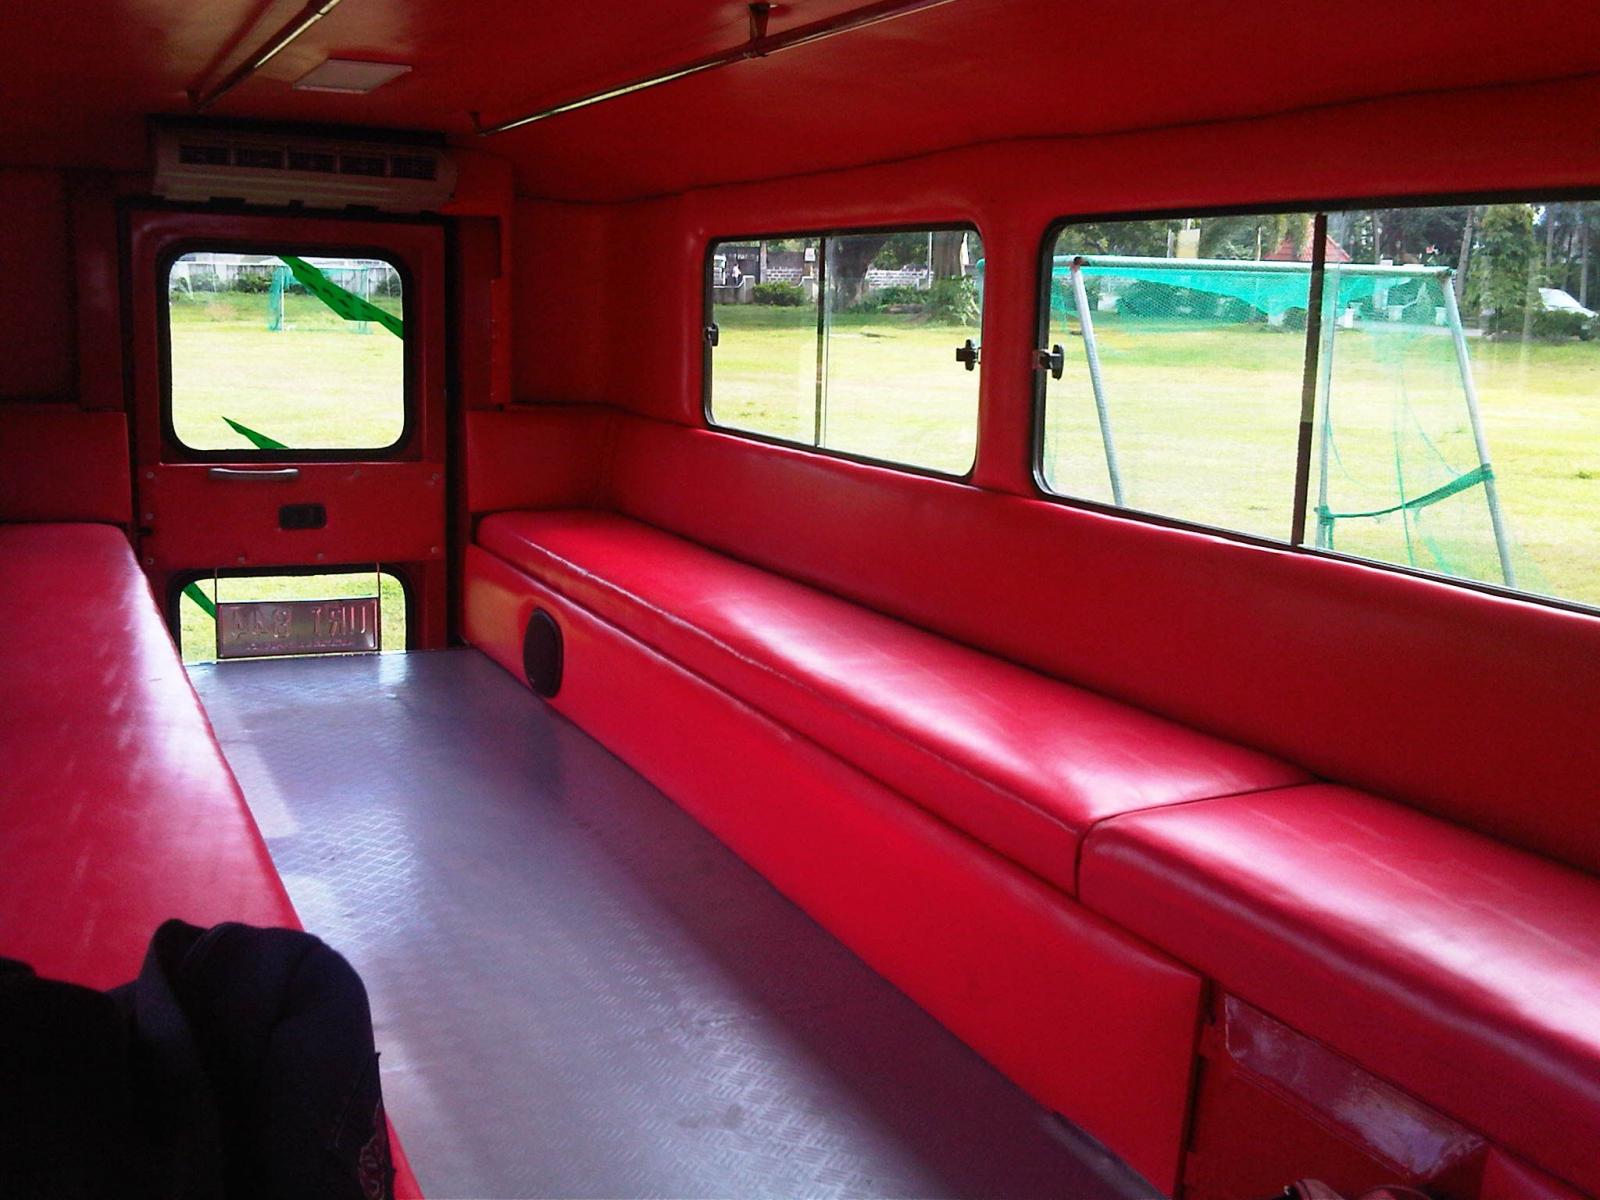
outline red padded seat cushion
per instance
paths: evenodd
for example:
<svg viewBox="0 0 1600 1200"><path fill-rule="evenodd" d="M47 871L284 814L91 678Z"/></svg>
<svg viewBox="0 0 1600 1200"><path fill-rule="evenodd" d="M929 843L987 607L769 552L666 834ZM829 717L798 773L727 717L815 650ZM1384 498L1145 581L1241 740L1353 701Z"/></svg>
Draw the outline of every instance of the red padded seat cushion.
<svg viewBox="0 0 1600 1200"><path fill-rule="evenodd" d="M752 441L746 437L631 418L618 426L610 503L617 511L962 642L1225 739L1256 747L1330 778L1401 800L1501 839L1600 873L1600 822L1593 819L1600 750L1594 719L1600 705L1600 619L1314 554L1250 544Z"/></svg>
<svg viewBox="0 0 1600 1200"><path fill-rule="evenodd" d="M170 916L204 926L227 920L298 928L296 915L193 691L123 533L109 526L81 524L0 525L0 607L7 631L0 652L0 932L0 954L28 961L43 975L104 989L136 976L151 933Z"/></svg>
<svg viewBox="0 0 1600 1200"><path fill-rule="evenodd" d="M501 513L483 521L477 539L487 549L660 652L826 747L1052 883L1073 890L1079 840L1096 821L1126 811L1303 782L1306 774L1271 757L1219 740L969 648L619 515L591 511Z"/></svg>
<svg viewBox="0 0 1600 1200"><path fill-rule="evenodd" d="M1600 1192L1600 893L1600 879L1355 789L1321 784L1120 816L1098 827L1084 847L1080 893L1084 903L1201 970L1229 990L1567 1179Z"/></svg>

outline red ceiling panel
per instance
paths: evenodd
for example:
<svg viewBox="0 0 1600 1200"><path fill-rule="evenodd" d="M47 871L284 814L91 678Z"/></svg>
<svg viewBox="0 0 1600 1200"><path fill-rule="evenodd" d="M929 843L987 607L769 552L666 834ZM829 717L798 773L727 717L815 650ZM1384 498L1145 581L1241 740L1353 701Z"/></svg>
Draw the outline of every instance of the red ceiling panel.
<svg viewBox="0 0 1600 1200"><path fill-rule="evenodd" d="M1502 4L1407 0L1358 14L1324 0L1090 0L956 0L946 6L760 60L749 61L500 136L482 144L516 163L521 191L558 198L611 199L853 164L996 138L1101 132L1262 113L1360 97L1600 72L1600 6L1541 0ZM477 0L346 0L302 39L216 106L215 114L438 129L472 143L470 110L498 120L736 44L745 38L745 5L727 0L659 0L647 5L522 4ZM0 21L0 162L138 167L144 160L143 115L185 111L184 89L209 69L227 69L299 9L299 0L82 0L63 6L9 4ZM407 62L414 71L365 98L293 91L288 84L332 54ZM774 12L773 31L856 7L860 0L793 0Z"/></svg>

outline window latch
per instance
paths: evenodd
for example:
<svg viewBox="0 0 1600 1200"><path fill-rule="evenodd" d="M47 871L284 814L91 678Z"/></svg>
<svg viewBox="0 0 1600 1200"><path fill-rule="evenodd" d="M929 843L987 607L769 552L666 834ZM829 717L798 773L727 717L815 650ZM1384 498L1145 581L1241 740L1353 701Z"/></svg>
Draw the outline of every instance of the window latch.
<svg viewBox="0 0 1600 1200"><path fill-rule="evenodd" d="M1039 349L1035 351L1038 367L1042 369L1048 369L1053 379L1059 380L1063 377L1065 363L1064 348L1060 343L1054 345L1049 349Z"/></svg>
<svg viewBox="0 0 1600 1200"><path fill-rule="evenodd" d="M955 358L957 362L964 364L965 368L969 372L975 370L980 358L980 349L973 339L968 338L955 352Z"/></svg>
<svg viewBox="0 0 1600 1200"><path fill-rule="evenodd" d="M719 344L720 338L720 330L718 325L713 322L704 326L703 332L706 345L712 348L716 348Z"/></svg>

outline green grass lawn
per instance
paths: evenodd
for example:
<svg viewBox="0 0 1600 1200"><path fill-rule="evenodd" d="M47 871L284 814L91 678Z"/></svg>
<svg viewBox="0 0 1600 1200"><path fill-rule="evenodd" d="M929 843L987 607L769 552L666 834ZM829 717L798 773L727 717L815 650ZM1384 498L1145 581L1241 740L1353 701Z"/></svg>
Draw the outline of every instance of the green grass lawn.
<svg viewBox="0 0 1600 1200"><path fill-rule="evenodd" d="M171 307L171 376L173 425L180 440L197 449L250 449L251 442L222 421L225 416L291 447L310 449L377 449L397 441L404 427L404 343L380 326L346 322L309 295L285 295L285 329L268 330L266 294L200 293L194 299L174 297ZM375 302L398 313L398 300L380 297Z"/></svg>
<svg viewBox="0 0 1600 1200"><path fill-rule="evenodd" d="M1290 530L1304 344L1300 335L1261 327L1164 326L1106 318L1097 327L1114 440L1129 506L1283 540ZM1521 344L1468 341L1488 445L1511 535L1519 586L1600 606L1600 344L1578 342ZM1336 334L1331 385L1334 425L1327 505L1335 512L1364 512L1398 502L1396 444L1407 497L1424 494L1477 464L1451 339L1436 333L1407 336L1361 327ZM895 317L852 315L836 318L830 348L826 446L961 473L971 464L978 380L953 361L954 347L977 331ZM713 413L720 423L810 442L815 402L815 313L809 310L719 306L720 344L714 355ZM1416 514L1410 524L1398 515L1335 522L1336 549L1499 582L1500 575L1482 487L1473 487ZM1050 385L1045 434L1046 477L1064 494L1110 500L1105 457L1080 337L1059 327L1051 333L1068 351L1065 378ZM1318 502L1317 454L1310 503Z"/></svg>
<svg viewBox="0 0 1600 1200"><path fill-rule="evenodd" d="M822 442L825 447L960 475L972 467L976 443L979 372L966 371L953 357L965 339L979 340L977 326L930 324L910 314L845 314L834 317L828 342L826 422ZM815 430L816 331L814 310L722 305L713 314L721 332L715 359L714 415L717 422L809 444Z"/></svg>

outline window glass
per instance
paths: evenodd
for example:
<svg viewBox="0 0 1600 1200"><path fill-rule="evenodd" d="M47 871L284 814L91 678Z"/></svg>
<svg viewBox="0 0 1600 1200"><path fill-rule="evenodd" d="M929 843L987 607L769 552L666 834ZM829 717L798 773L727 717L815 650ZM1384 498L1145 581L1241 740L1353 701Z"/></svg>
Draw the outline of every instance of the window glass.
<svg viewBox="0 0 1600 1200"><path fill-rule="evenodd" d="M1310 473L1310 545L1600 606L1600 351L1594 307L1600 300L1600 264L1588 245L1600 227L1600 203L1535 201L1518 203L1391 208L1330 213L1326 326L1320 350L1316 450ZM1335 244L1351 259L1333 264Z"/></svg>
<svg viewBox="0 0 1600 1200"><path fill-rule="evenodd" d="M713 414L720 425L815 446L818 405L818 341L822 242L815 237L719 244L712 254L712 320L717 331L714 353Z"/></svg>
<svg viewBox="0 0 1600 1200"><path fill-rule="evenodd" d="M181 445L203 451L379 450L399 442L406 425L404 366L404 298L400 274L393 264L377 259L201 251L184 255L172 264L167 278L170 412L173 430Z"/></svg>
<svg viewBox="0 0 1600 1200"><path fill-rule="evenodd" d="M806 445L958 475L972 467L976 444L981 305L982 246L977 233L966 229L849 234L816 238L718 243L711 259L714 336L710 389L712 421L725 427L759 433Z"/></svg>
<svg viewBox="0 0 1600 1200"><path fill-rule="evenodd" d="M223 602L348 599L378 595L381 601L381 643L383 652L398 652L407 649L406 600L404 586L397 577L369 569L364 571L317 574L238 576L199 579L179 593L180 649L184 663L213 662L217 657L217 631L214 605L219 594Z"/></svg>
<svg viewBox="0 0 1600 1200"><path fill-rule="evenodd" d="M1068 225L1055 241L1051 258L1049 342L1064 347L1061 379L1047 382L1041 474L1054 491L1310 546L1600 606L1600 255L1591 244L1600 231L1600 202L1533 200L1510 203L1356 209L1323 213L1321 304L1310 320L1315 213ZM1296 457L1302 390L1309 383L1315 398L1309 455ZM1297 490L1307 509L1303 531L1292 527Z"/></svg>
<svg viewBox="0 0 1600 1200"><path fill-rule="evenodd" d="M1290 537L1309 280L1309 213L1069 225L1057 237L1050 265L1048 347L1061 346L1061 378L1047 374L1042 472L1046 485L1061 493L1274 538Z"/></svg>

